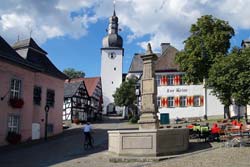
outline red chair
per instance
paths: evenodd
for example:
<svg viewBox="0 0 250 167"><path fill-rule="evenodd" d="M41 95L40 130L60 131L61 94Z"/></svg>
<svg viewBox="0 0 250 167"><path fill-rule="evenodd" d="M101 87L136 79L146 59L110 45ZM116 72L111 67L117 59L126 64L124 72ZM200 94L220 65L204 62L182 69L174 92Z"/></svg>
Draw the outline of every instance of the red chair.
<svg viewBox="0 0 250 167"><path fill-rule="evenodd" d="M221 130L218 126L218 124L214 123L211 129L212 140L220 141L219 140L219 134Z"/></svg>

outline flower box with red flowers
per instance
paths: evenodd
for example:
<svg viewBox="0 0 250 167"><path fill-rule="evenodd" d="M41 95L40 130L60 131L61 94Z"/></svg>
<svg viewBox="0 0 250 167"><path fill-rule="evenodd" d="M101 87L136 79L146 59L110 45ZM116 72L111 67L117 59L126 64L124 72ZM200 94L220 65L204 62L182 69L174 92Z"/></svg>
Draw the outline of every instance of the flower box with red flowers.
<svg viewBox="0 0 250 167"><path fill-rule="evenodd" d="M12 144L16 144L20 143L22 135L21 137L21 134L19 134L15 132L8 132L8 135L6 137L6 141L8 141L8 143Z"/></svg>
<svg viewBox="0 0 250 167"><path fill-rule="evenodd" d="M9 105L14 108L22 108L24 104L24 103L23 99L19 98L11 98L9 101Z"/></svg>

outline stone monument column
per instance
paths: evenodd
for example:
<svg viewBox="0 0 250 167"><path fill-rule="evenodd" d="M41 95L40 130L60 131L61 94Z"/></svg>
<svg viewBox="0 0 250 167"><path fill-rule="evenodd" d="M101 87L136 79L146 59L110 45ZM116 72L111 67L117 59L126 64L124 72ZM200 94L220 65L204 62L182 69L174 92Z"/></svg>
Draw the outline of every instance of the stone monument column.
<svg viewBox="0 0 250 167"><path fill-rule="evenodd" d="M158 129L159 125L159 121L157 115L158 110L156 104L157 104L156 100L157 100L156 94L157 92L157 88L155 80L155 62L157 59L157 55L153 53L151 47L150 43L148 43L146 54L141 56L141 57L143 61L143 73L141 86L142 94L142 104L140 120L138 121L140 130L153 129Z"/></svg>

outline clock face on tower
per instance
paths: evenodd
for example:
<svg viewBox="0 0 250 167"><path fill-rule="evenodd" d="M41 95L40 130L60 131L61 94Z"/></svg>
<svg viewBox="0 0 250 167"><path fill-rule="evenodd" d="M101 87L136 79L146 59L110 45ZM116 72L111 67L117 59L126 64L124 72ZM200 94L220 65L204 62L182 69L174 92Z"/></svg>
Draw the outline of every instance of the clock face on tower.
<svg viewBox="0 0 250 167"><path fill-rule="evenodd" d="M114 52L110 52L108 56L110 59L115 59L116 57L116 53Z"/></svg>

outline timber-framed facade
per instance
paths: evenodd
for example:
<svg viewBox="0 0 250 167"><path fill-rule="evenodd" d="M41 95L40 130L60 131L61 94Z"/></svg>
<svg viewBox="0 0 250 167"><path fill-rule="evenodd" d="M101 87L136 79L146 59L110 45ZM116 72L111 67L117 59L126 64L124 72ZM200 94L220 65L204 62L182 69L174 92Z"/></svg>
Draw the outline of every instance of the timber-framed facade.
<svg viewBox="0 0 250 167"><path fill-rule="evenodd" d="M81 82L72 82L74 83L69 82L65 83L64 88L64 97L63 116L63 121L70 121L76 123L84 122L88 121L90 106L90 98L88 94L88 92L85 85L83 81L79 81Z"/></svg>

